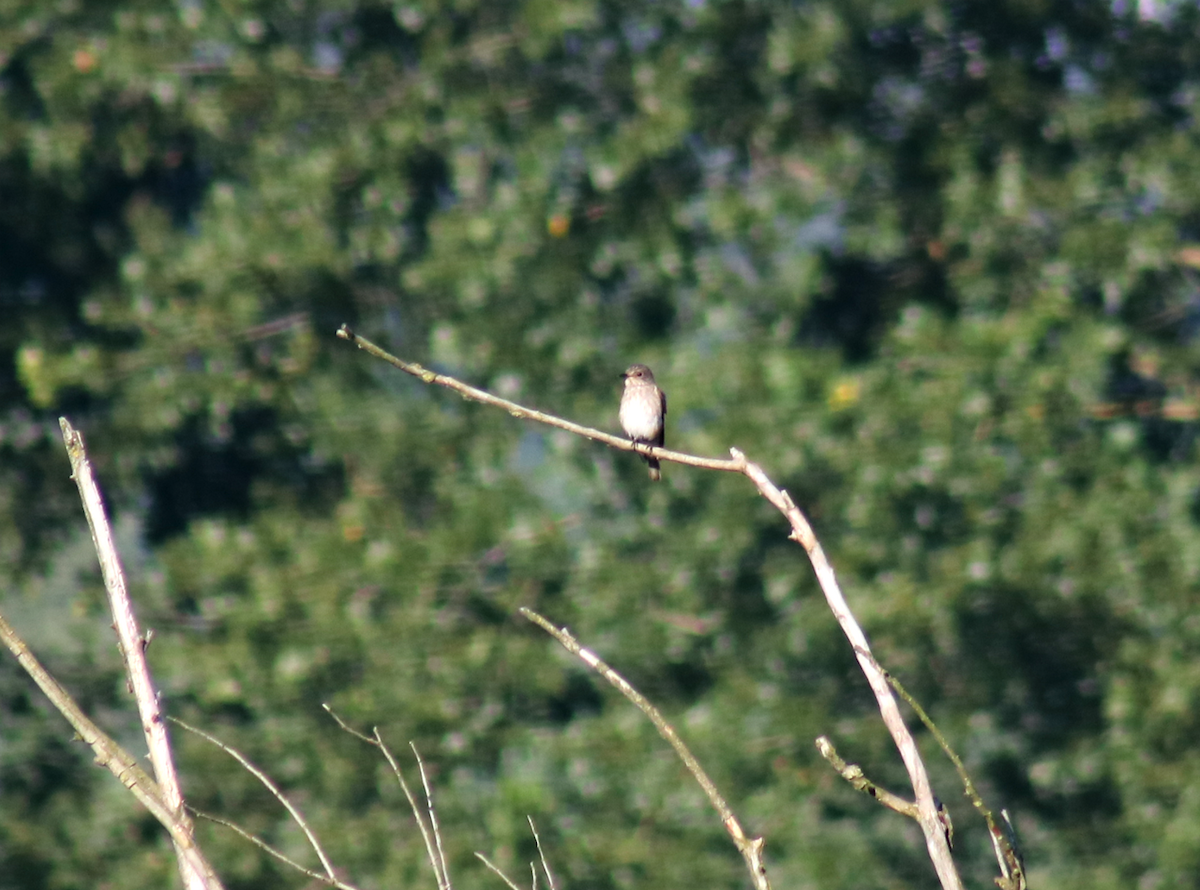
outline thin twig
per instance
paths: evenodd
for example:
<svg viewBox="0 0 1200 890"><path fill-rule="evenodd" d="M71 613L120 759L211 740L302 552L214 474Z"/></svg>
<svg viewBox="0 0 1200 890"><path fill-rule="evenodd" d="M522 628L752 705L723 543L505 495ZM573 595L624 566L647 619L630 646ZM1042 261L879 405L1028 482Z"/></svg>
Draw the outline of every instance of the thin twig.
<svg viewBox="0 0 1200 890"><path fill-rule="evenodd" d="M448 872L445 868L444 858L439 857L438 848L439 844L427 823L416 798L404 777L398 762L382 738L377 727L373 728L373 736L368 736L351 727L336 714L328 704L321 705L344 731L381 750L408 801L427 850L427 855L435 874L439 890L449 890L450 884Z"/></svg>
<svg viewBox="0 0 1200 890"><path fill-rule="evenodd" d="M383 741L377 726L374 731L376 743L384 754L408 801L417 823L427 850L427 856L434 871L439 890L450 887L449 878L443 868L443 862L438 853L438 845L432 829L427 823L426 819L411 789L404 778L397 760Z"/></svg>
<svg viewBox="0 0 1200 890"><path fill-rule="evenodd" d="M355 729L346 723L332 709L327 703L323 703L322 707L335 721L342 730L373 746L378 744L377 737L368 736Z"/></svg>
<svg viewBox="0 0 1200 890"><path fill-rule="evenodd" d="M875 662L895 691L913 710L935 739L955 768L964 786L964 793L985 820L1003 875L1013 888L1026 886L1022 858L1009 833L998 825L991 810L983 801L961 759L940 730L924 709L895 676Z"/></svg>
<svg viewBox="0 0 1200 890"><path fill-rule="evenodd" d="M1001 890L1026 890L1027 884L1024 869L1024 862L1017 843L1015 827L1007 810L1002 808L1001 813L1004 824L1003 828L992 834L992 842L1004 876L995 880Z"/></svg>
<svg viewBox="0 0 1200 890"><path fill-rule="evenodd" d="M672 747L696 780L721 818L723 824L749 868L755 887L759 890L769 890L770 886L762 856L764 838L748 838L730 807L699 763L658 709L620 675L591 651L585 648L564 628L559 628L539 614L525 607L520 607L520 613L551 635L565 648L583 661L616 688L648 717L659 733Z"/></svg>
<svg viewBox="0 0 1200 890"><path fill-rule="evenodd" d="M542 867L545 874L549 890L557 890L553 876L549 866L532 816L527 816L539 855ZM536 870L534 873L534 883L536 888Z"/></svg>
<svg viewBox="0 0 1200 890"><path fill-rule="evenodd" d="M333 866L323 850L315 834L310 828L303 816L264 771L259 768L237 750L208 733L172 716L171 721L183 728L204 739L224 751L236 760L249 772L259 780L286 809L303 832L320 860L329 879L336 880Z"/></svg>
<svg viewBox="0 0 1200 890"><path fill-rule="evenodd" d="M439 875L440 875L439 886L442 890L450 890L450 883L447 863L433 799L431 787L423 761L414 742L409 742L417 762L426 800L428 818L436 845L437 857L440 864Z"/></svg>
<svg viewBox="0 0 1200 890"><path fill-rule="evenodd" d="M293 860L281 851L231 821L204 812L188 806L189 812L196 817L222 826L230 829L267 853L297 871L312 879L341 890L359 890L355 886L312 870Z"/></svg>
<svg viewBox="0 0 1200 890"><path fill-rule="evenodd" d="M120 559L82 436L65 417L60 417L60 424L65 444L99 561L130 688L135 698L148 747L150 760L163 803L174 815L179 831L171 831L181 876L187 888L215 887L216 875L203 857L197 855L191 822L182 805L182 796L167 733L145 656L146 639L138 628Z"/></svg>
<svg viewBox="0 0 1200 890"><path fill-rule="evenodd" d="M825 736L820 736L814 742L820 754L855 789L874 798L883 805L902 815L907 816L919 822L920 818L919 808L915 802L909 801L883 788L869 779L858 764L848 763L841 758L831 741ZM938 813L949 847L953 850L953 824L949 811L941 802L937 801ZM1001 862L1002 870L1005 865Z"/></svg>
<svg viewBox="0 0 1200 890"><path fill-rule="evenodd" d="M860 666L876 699L881 716L901 756L913 787L918 809L918 818L930 857L944 890L962 890L962 882L954 863L927 772L915 742L902 717L896 698L882 673L875 664L865 635L846 603L832 568L806 518L785 491L778 488L758 465L747 460L744 454L736 448L730 448L731 460L708 459L635 443L528 408L398 358L357 335L344 325L336 334L372 355L428 383L450 388L468 399L501 408L515 417L537 421L624 450L652 456L662 460L703 468L742 473L747 476L763 496L787 518L792 530L789 537L799 543L808 555L827 603L856 654Z"/></svg>
<svg viewBox="0 0 1200 890"><path fill-rule="evenodd" d="M173 832L178 829L175 815L162 799L161 789L151 776L138 764L136 759L91 721L73 698L40 663L4 618L0 616L0 640L73 727L80 738L93 750L97 764L109 770L155 817L160 823Z"/></svg>
<svg viewBox="0 0 1200 890"><path fill-rule="evenodd" d="M522 890L518 886L503 873L503 871L496 866L485 856L477 851L474 855L479 859L492 871L501 878L508 887L512 890Z"/></svg>
<svg viewBox="0 0 1200 890"><path fill-rule="evenodd" d="M883 805L896 812L914 819L918 818L917 805L879 786L866 777L859 765L847 762L841 758L831 741L825 736L819 736L815 741L815 745L823 758L855 789L876 799Z"/></svg>

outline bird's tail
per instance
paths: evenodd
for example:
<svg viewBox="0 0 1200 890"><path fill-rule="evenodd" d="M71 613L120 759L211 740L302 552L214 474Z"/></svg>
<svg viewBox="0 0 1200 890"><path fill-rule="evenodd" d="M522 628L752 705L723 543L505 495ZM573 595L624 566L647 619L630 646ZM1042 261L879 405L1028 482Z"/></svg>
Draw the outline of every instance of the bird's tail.
<svg viewBox="0 0 1200 890"><path fill-rule="evenodd" d="M649 466L649 476L652 481L659 481L661 478L660 463L656 458L647 457L646 459Z"/></svg>

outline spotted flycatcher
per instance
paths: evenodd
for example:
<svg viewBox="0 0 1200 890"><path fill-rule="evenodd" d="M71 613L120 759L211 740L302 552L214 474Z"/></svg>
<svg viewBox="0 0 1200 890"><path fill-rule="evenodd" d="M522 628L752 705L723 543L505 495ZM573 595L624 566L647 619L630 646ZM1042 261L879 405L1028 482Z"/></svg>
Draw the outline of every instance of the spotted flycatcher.
<svg viewBox="0 0 1200 890"><path fill-rule="evenodd" d="M624 388L619 411L619 421L625 433L635 442L664 447L664 421L667 410L666 396L656 384L651 370L643 364L633 364L624 373ZM661 477L659 460L646 456L651 481L657 481Z"/></svg>

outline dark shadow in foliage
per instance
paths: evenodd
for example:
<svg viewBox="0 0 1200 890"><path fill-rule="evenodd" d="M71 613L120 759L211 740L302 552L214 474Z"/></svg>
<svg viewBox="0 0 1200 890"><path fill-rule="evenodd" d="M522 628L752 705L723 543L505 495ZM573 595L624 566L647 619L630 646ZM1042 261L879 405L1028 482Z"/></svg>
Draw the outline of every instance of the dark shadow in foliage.
<svg viewBox="0 0 1200 890"><path fill-rule="evenodd" d="M824 258L827 282L824 294L815 298L807 307L798 326L797 342L801 345L821 348L838 347L848 363L864 363L874 358L881 338L893 325L900 310L910 302L927 306L949 316L955 313L957 306L949 290L942 265L925 255L926 247L919 245L920 252L888 264L874 262L859 256L840 256L827 253Z"/></svg>
<svg viewBox="0 0 1200 890"><path fill-rule="evenodd" d="M415 153L406 160L405 165L410 187L410 205L404 221L410 236L410 246L401 259L406 260L419 257L425 253L428 245L428 224L435 211L454 200L449 167L444 157L434 151L423 151Z"/></svg>
<svg viewBox="0 0 1200 890"><path fill-rule="evenodd" d="M32 699L29 678L14 661L0 669L0 712L5 714L6 731L12 740L0 753L0 799L9 798L10 804L37 810L43 807L56 795L62 793L78 796L89 786L92 772L84 747L70 744L69 736L61 731L60 717L43 701ZM31 737L35 731L42 737L35 739Z"/></svg>
<svg viewBox="0 0 1200 890"><path fill-rule="evenodd" d="M1099 671L1121 631L1116 618L1103 610L1103 604L1082 595L1067 601L1046 590L1029 591L1010 588L975 588L964 594L959 603L956 617L965 654L963 683L997 718L1002 729L1018 732L1029 741L1031 757L1041 752L1066 752L1074 742L1104 732L1103 691ZM987 764L987 771L1004 799L1027 802L1053 818L1076 818L1084 812L1101 819L1119 814L1119 797L1108 775L1097 775L1094 779L1046 791L1034 787L1027 776L1028 760L1019 765L1006 753Z"/></svg>
<svg viewBox="0 0 1200 890"><path fill-rule="evenodd" d="M959 544L969 540L972 528L960 499L941 487L920 485L912 485L906 490L896 492L890 500L896 516L898 527L907 533L914 532L920 536L923 551Z"/></svg>
<svg viewBox="0 0 1200 890"><path fill-rule="evenodd" d="M616 211L614 215L614 224L617 230L630 229L637 231L647 228L647 214L652 213L661 218L664 213L663 206L668 207L687 199L703 187L703 174L696 151L678 149L659 158L643 163L629 173L616 191Z"/></svg>
<svg viewBox="0 0 1200 890"><path fill-rule="evenodd" d="M886 273L879 265L859 257L841 257L827 256L825 261L829 283L826 293L812 301L799 325L798 342L805 347L839 347L848 362L863 362L872 357L880 337L891 322L895 312L895 305L890 305Z"/></svg>
<svg viewBox="0 0 1200 890"><path fill-rule="evenodd" d="M1160 462L1189 460L1193 454L1198 430L1197 424L1181 422L1162 417L1153 417L1142 420L1142 440L1144 449L1152 459Z"/></svg>
<svg viewBox="0 0 1200 890"><path fill-rule="evenodd" d="M12 512L11 520L19 537L20 546L10 556L9 569L33 570L35 566L47 567L54 558L56 545L75 533L81 520L77 490L64 473L65 461L56 418L49 414L86 417L93 406L90 394L71 391L64 394L56 410L33 413L18 408L4 414L5 440L0 446L0 487L8 491L12 501L21 508Z"/></svg>
<svg viewBox="0 0 1200 890"><path fill-rule="evenodd" d="M185 530L190 520L207 515L232 515L244 520L249 514L251 484L262 468L262 459L248 439L246 423L232 422L233 433L228 442L220 442L205 431L203 421L193 416L176 433L176 445L182 457L174 467L151 476L147 481L151 502L147 517L146 533L149 543L157 544Z"/></svg>
<svg viewBox="0 0 1200 890"><path fill-rule="evenodd" d="M465 600L464 614L470 624L474 626L500 626L508 624L511 620L511 614L486 595L475 593L469 593Z"/></svg>
<svg viewBox="0 0 1200 890"><path fill-rule="evenodd" d="M153 196L156 203L168 210L173 223L179 227L186 227L191 221L195 210L200 206L211 178L198 159L198 151L195 138L189 133L182 132L166 140L168 146L162 155L149 164L137 185Z"/></svg>
<svg viewBox="0 0 1200 890"><path fill-rule="evenodd" d="M988 761L987 772L990 779L1008 802L1027 802L1029 806L1051 819L1094 824L1120 816L1122 806L1118 789L1107 774L1098 774L1091 781L1074 783L1069 794L1039 791L1029 779L1029 763L1014 753L1008 752L996 755Z"/></svg>
<svg viewBox="0 0 1200 890"><path fill-rule="evenodd" d="M727 3L713 8L718 20L714 23L711 36L711 64L704 74L694 79L692 91L696 113L695 127L711 142L732 145L744 150L752 138L767 98L763 92L759 75L761 63L767 54L767 44L773 22L767 7L746 3Z"/></svg>
<svg viewBox="0 0 1200 890"><path fill-rule="evenodd" d="M1136 369L1132 357L1127 350L1113 356L1109 364L1109 377L1105 389L1105 399L1113 405L1117 415L1137 419L1140 430L1145 454L1156 462L1177 461L1189 459L1196 439L1197 427L1195 423L1176 420L1164 416L1164 406L1168 391L1167 386L1160 380Z"/></svg>
<svg viewBox="0 0 1200 890"><path fill-rule="evenodd" d="M740 645L754 646L760 631L776 625L781 619L780 611L767 599L763 568L773 553L783 552L785 560L794 557L794 543L783 537L773 515L767 521L756 524L754 545L741 555L732 583L728 588L723 605L726 611L724 626L736 636Z"/></svg>
<svg viewBox="0 0 1200 890"><path fill-rule="evenodd" d="M59 884L51 882L55 875L55 862L44 857L40 857L29 851L17 850L12 842L0 833L0 850L6 851L0 855L0 890L47 890Z"/></svg>
<svg viewBox="0 0 1200 890"><path fill-rule="evenodd" d="M763 552L743 556L731 589L730 606L726 624L733 632L747 641L751 640L759 628L771 625L779 620L778 612L767 600L762 572Z"/></svg>
<svg viewBox="0 0 1200 890"><path fill-rule="evenodd" d="M420 45L418 37L399 24L394 7L379 5L353 9L352 26L355 38L345 60L347 69L353 69L374 53L382 53L399 61L405 68L415 69L420 61Z"/></svg>
<svg viewBox="0 0 1200 890"><path fill-rule="evenodd" d="M186 225L203 199L208 180L199 163L196 140L189 132L173 128L153 102L118 103L118 110L99 104L87 113L90 138L75 182L37 171L18 139L9 153L0 157L0 315L18 320L0 326L0 410L27 402L27 395L16 376L14 354L34 330L51 350L65 343L94 343L103 349L131 347L130 333L94 328L81 317L80 305L85 295L99 291L115 281L120 260L133 247L125 216L131 200L147 197L168 211L175 225ZM41 121L47 112L30 69L41 61L37 56L51 46L49 41L27 43L0 67L0 99L9 115L18 120ZM121 142L128 127L144 127L150 144L166 146L132 177L127 171ZM68 412L61 402L50 409L55 415Z"/></svg>
<svg viewBox="0 0 1200 890"><path fill-rule="evenodd" d="M70 742L70 730L60 716L33 690L30 679L14 660L7 659L0 667L0 712L3 716L5 742L0 747L0 808L16 819L32 820L58 811L58 803L64 798L72 805L84 805L93 782L104 777L93 766L86 747ZM44 838L27 833L11 836L0 825L0 890L38 890L55 886L56 862L46 857L52 846L40 846Z"/></svg>
<svg viewBox="0 0 1200 890"><path fill-rule="evenodd" d="M275 412L264 407L235 412L229 420L227 437L214 435L199 416L187 419L175 436L180 457L175 466L149 475L145 483L151 499L146 522L146 537L151 544L159 544L174 535L183 532L191 521L202 516L223 515L245 520L250 514L252 486L260 481L272 482L293 492L299 506L320 510L328 508L343 491L343 474L340 465L314 463L305 448L291 443L281 430Z"/></svg>
<svg viewBox="0 0 1200 890"><path fill-rule="evenodd" d="M809 698L820 701L826 713L838 715L840 721L878 715L877 704L869 687L863 680L863 675L853 650L846 644L846 638L834 619L826 613L806 627L803 634L804 645L800 651L787 654L783 660L786 682L785 695L788 691L800 698ZM806 739L803 744L807 751L811 739Z"/></svg>
<svg viewBox="0 0 1200 890"><path fill-rule="evenodd" d="M4 104L4 110L16 120L40 121L46 119L46 106L38 92L31 68L35 63L35 56L41 51L48 50L50 46L49 38L38 41L30 42L9 57L6 64L0 68L0 99Z"/></svg>
<svg viewBox="0 0 1200 890"><path fill-rule="evenodd" d="M372 286L378 287L378 279L373 280L372 269L357 273L355 285L351 286L343 279L330 273L326 268L308 273L303 290L298 294L289 291L290 282L283 278L273 290L271 307L264 309L263 318L283 318L295 312L299 306L307 316L310 329L319 333L335 330L344 323L354 328L360 323L359 303L365 301L360 298L359 291L365 289L369 292ZM396 296L388 290L388 297L375 299L378 304L390 303Z"/></svg>
<svg viewBox="0 0 1200 890"><path fill-rule="evenodd" d="M675 317L675 307L669 296L663 292L641 295L632 302L632 314L641 338L645 340L662 340L668 336Z"/></svg>
<svg viewBox="0 0 1200 890"><path fill-rule="evenodd" d="M1103 727L1102 690L1098 677L1100 662L1109 655L1108 641L1116 636L1115 619L1086 597L1065 600L1048 591L996 587L971 589L961 597L956 611L964 652L970 655L964 668L975 675L967 686L977 689L1004 726L1022 729L1040 750L1064 747L1072 738L1100 731Z"/></svg>
<svg viewBox="0 0 1200 890"><path fill-rule="evenodd" d="M1200 487L1193 494L1189 509L1189 514L1192 520L1196 525L1200 525Z"/></svg>
<svg viewBox="0 0 1200 890"><path fill-rule="evenodd" d="M1142 332L1168 347L1194 342L1200 330L1200 293L1193 278L1178 269L1141 272L1122 295L1115 307L1105 307L1131 328ZM1193 227L1186 224L1180 227L1181 240L1195 240L1187 234ZM1130 219L1145 212L1144 208L1130 207L1125 216Z"/></svg>
<svg viewBox="0 0 1200 890"><path fill-rule="evenodd" d="M659 682L660 688L664 687L671 700L687 703L696 703L715 685L716 679L706 663L705 652L693 652L691 659L672 662L665 665L664 675Z"/></svg>
<svg viewBox="0 0 1200 890"><path fill-rule="evenodd" d="M137 185L118 170L94 169L86 182L89 187L82 200L70 198L60 185L35 176L26 157L0 158L0 191L5 197L0 203L0 311L7 305L20 308L39 307L37 311L69 329L80 324L79 303L86 292L114 278L119 257L131 243L122 218L126 203ZM22 333L22 327L6 327L12 333ZM0 347L8 339L0 335Z"/></svg>
<svg viewBox="0 0 1200 890"><path fill-rule="evenodd" d="M580 671L569 671L563 687L558 694L548 697L545 703L545 712L550 722L555 724L564 725L578 717L595 716L603 711L604 699L596 687L593 675Z"/></svg>

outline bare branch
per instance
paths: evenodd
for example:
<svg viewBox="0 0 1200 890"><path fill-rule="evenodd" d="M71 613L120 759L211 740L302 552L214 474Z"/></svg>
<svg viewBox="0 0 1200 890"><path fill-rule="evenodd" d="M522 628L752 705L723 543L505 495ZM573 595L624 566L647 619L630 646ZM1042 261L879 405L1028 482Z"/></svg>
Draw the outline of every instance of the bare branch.
<svg viewBox="0 0 1200 890"><path fill-rule="evenodd" d="M303 832L317 855L328 877L332 880L336 880L333 866L323 850L315 834L310 828L303 816L265 772L256 766L237 750L213 736L179 719L172 717L173 722L190 732L204 739L227 753L260 781L285 808Z"/></svg>
<svg viewBox="0 0 1200 890"><path fill-rule="evenodd" d="M786 492L778 488L758 465L748 461L741 451L731 447L731 460L710 459L638 444L528 408L398 358L357 335L344 325L336 334L372 355L428 383L450 388L471 400L501 408L515 417L537 421L624 450L652 456L661 460L702 468L742 473L752 481L761 494L785 516L791 525L790 538L800 543L808 555L827 603L855 652L860 666L876 699L881 716L900 754L914 789L919 821L929 854L944 890L962 890L962 883L954 863L926 770L915 742L902 717L898 704L886 679L871 655L865 635L848 607L832 569L807 520Z"/></svg>
<svg viewBox="0 0 1200 890"><path fill-rule="evenodd" d="M549 890L556 890L554 879L549 867L532 817L527 816L539 855L542 867L547 879ZM491 870L500 877L511 890L520 890L513 881L506 876L502 871L480 852L474 854ZM531 878L531 890L537 890L538 876L536 863L530 862Z"/></svg>
<svg viewBox="0 0 1200 890"><path fill-rule="evenodd" d="M432 796L431 788L423 761L415 744L410 741L410 746L417 762L426 800L428 818L436 845L437 858L440 865L439 872L439 889L444 890L450 890L450 883L447 864L438 822Z"/></svg>
<svg viewBox="0 0 1200 890"><path fill-rule="evenodd" d="M819 753L855 789L876 799L883 805L896 812L917 820L919 816L916 805L877 785L865 776L860 766L849 763L842 759L829 739L825 736L820 736L814 741Z"/></svg>
<svg viewBox="0 0 1200 890"><path fill-rule="evenodd" d="M660 734L674 749L719 814L723 824L746 862L757 890L771 890L762 858L763 838L748 838L731 809L699 763L658 709L619 674L588 649L582 647L566 629L557 627L537 613L522 606L519 611L527 618L551 635L570 652L578 657L616 688L648 717Z"/></svg>
<svg viewBox="0 0 1200 890"><path fill-rule="evenodd" d="M344 324L337 332L337 336L351 342L366 352L427 383L449 388L469 400L500 408L516 418L532 420L553 427L623 450L656 457L661 460L702 468L731 472L744 472L744 458L730 460L705 458L639 443L523 406L463 383L454 378L431 371L418 364L407 362L392 355L368 340L357 335Z"/></svg>
<svg viewBox="0 0 1200 890"><path fill-rule="evenodd" d="M1004 824L1003 829L995 828L991 837L1004 877L995 879L996 884L1003 890L1026 890L1027 886L1023 860L1016 843L1015 829L1007 809L1002 809L1001 814Z"/></svg>
<svg viewBox="0 0 1200 890"><path fill-rule="evenodd" d="M169 830L175 822L175 817L162 798L161 789L151 776L143 770L134 757L126 751L91 721L71 696L40 663L4 618L0 616L0 639L47 696L58 711L63 714L82 740L93 750L97 764L107 769Z"/></svg>
<svg viewBox="0 0 1200 890"><path fill-rule="evenodd" d="M938 727L915 698L908 692L896 677L880 666L889 683L900 697L910 706L933 736L955 768L964 786L964 792L985 821L994 847L1003 878L1012 890L1024 890L1025 881L1023 861L1008 826L1000 826L976 789L962 761ZM1002 815L1007 823L1007 814L1002 811Z"/></svg>
<svg viewBox="0 0 1200 890"><path fill-rule="evenodd" d="M341 890L359 890L356 886L341 881L310 869L293 860L281 851L234 823L220 817L197 810L189 806L188 810L196 817L222 826L230 829L267 853L297 871L314 880Z"/></svg>
<svg viewBox="0 0 1200 890"><path fill-rule="evenodd" d="M160 786L138 763L136 759L91 721L71 696L40 663L4 618L0 616L0 641L5 645L57 709L73 727L80 738L92 748L97 764L109 770L160 823L170 834L181 861L181 867L204 877L201 885L209 890L220 890L222 885L195 842L191 824L180 820L177 812L171 810L163 800Z"/></svg>
<svg viewBox="0 0 1200 890"><path fill-rule="evenodd" d="M144 652L146 639L139 630L128 593L124 572L81 434L62 416L60 426L72 468L72 476L79 490L103 576L130 688L136 701L162 803L172 813L170 829L185 887L198 889L218 885L215 874L196 847L191 822L182 805L182 797L168 737Z"/></svg>
<svg viewBox="0 0 1200 890"><path fill-rule="evenodd" d="M522 890L516 884L503 873L503 871L496 866L486 857L482 853L476 852L474 855L479 859L492 871L512 890Z"/></svg>
<svg viewBox="0 0 1200 890"><path fill-rule="evenodd" d="M557 890L552 872L549 867L534 821L532 817L527 817L536 845L543 870L545 874L549 890ZM534 885L536 889L536 870L534 873Z"/></svg>
<svg viewBox="0 0 1200 890"><path fill-rule="evenodd" d="M382 738L377 727L373 729L373 736L367 736L345 723L332 709L327 703L322 705L341 729L367 743L380 749L403 790L417 823L427 850L427 855L435 874L439 890L450 890L451 885L444 855L441 849L440 833L435 822L432 826L428 824L414 795L404 777L396 759ZM427 800L431 821L433 821L433 812L432 801L428 794L428 784L426 783ZM421 773L423 782L427 782L422 765Z"/></svg>
<svg viewBox="0 0 1200 890"><path fill-rule="evenodd" d="M346 723L332 710L331 706L326 703L322 703L322 707L335 721L342 730L371 745L378 745L377 737L368 736L350 726Z"/></svg>
<svg viewBox="0 0 1200 890"><path fill-rule="evenodd" d="M845 600L833 570L808 521L786 492L777 487L757 464L746 462L744 472L761 492L788 520L792 528L791 539L800 543L807 553L827 603L853 650L876 699L881 716L901 756L914 789L918 814L917 818L925 838L927 850L944 890L962 890L962 884L952 857L949 843L927 773L914 739L903 719L897 702L882 669L872 655L865 635ZM740 450L730 449L734 458L745 460Z"/></svg>

